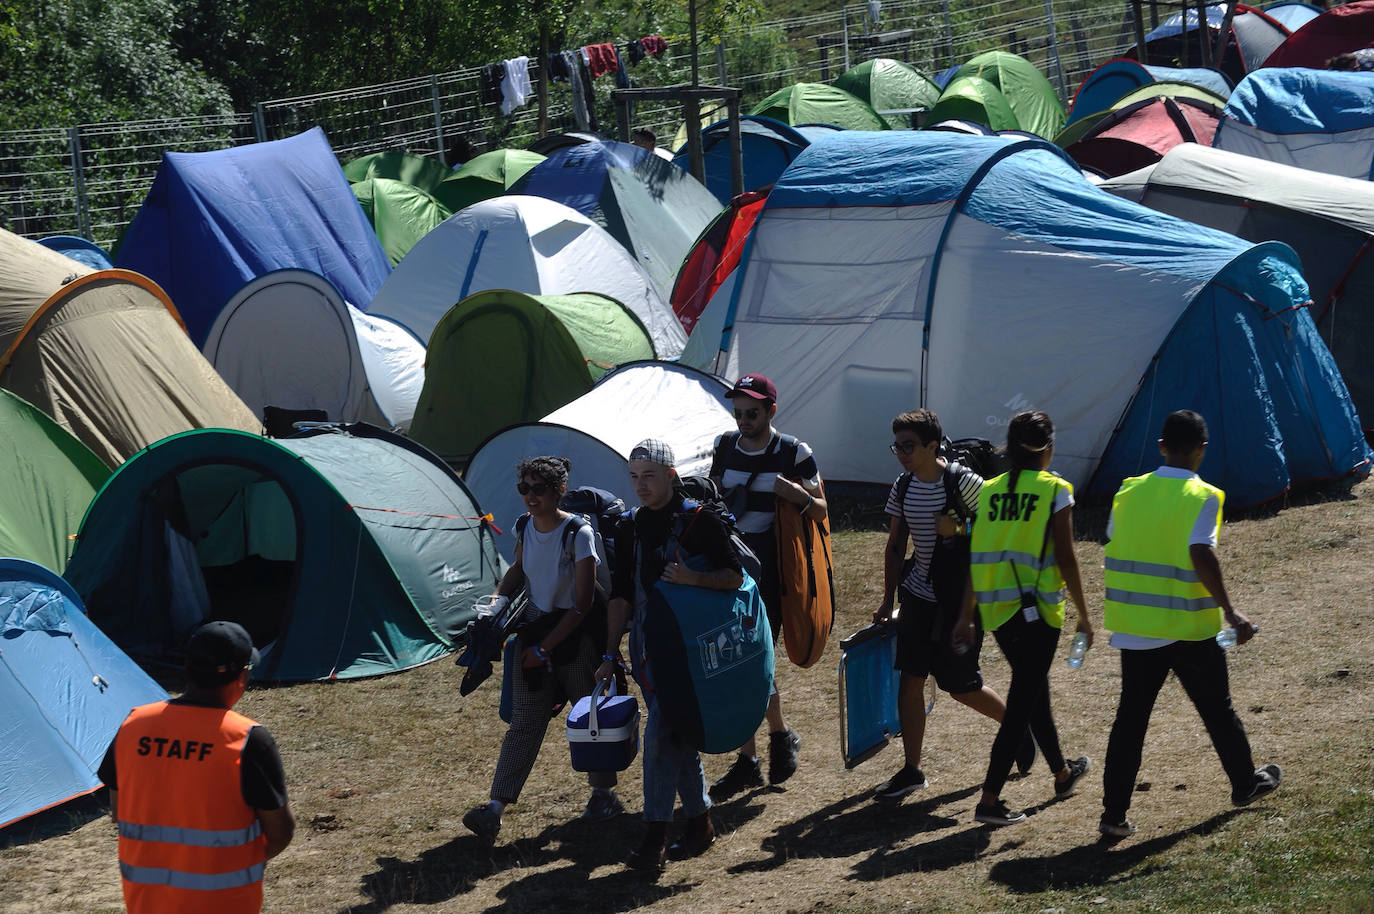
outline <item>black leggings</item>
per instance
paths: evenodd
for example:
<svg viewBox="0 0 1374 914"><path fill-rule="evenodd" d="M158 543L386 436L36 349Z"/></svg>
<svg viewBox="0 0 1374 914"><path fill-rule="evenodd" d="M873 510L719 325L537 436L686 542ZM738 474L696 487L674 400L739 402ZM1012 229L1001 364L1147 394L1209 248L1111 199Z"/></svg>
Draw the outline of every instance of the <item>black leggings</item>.
<svg viewBox="0 0 1374 914"><path fill-rule="evenodd" d="M1029 622L1019 612L992 633L1011 667L1012 675L1006 698L1006 711L992 746L990 760L983 789L993 795L999 795L1010 773L1018 747L1028 726L1052 772L1059 772L1065 766L1051 709L1048 672L1055 657L1060 630L1051 626L1041 618Z"/></svg>

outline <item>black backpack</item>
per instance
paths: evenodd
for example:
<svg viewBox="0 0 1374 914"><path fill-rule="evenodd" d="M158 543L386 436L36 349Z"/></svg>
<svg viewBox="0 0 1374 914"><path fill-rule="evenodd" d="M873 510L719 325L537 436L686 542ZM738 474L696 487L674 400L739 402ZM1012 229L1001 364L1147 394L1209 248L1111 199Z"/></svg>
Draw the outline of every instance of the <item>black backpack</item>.
<svg viewBox="0 0 1374 914"><path fill-rule="evenodd" d="M1010 466L1004 451L997 448L987 439L969 437L952 440L946 436L942 442L940 453L947 459L958 463L970 469L985 480L990 479L1007 472Z"/></svg>
<svg viewBox="0 0 1374 914"><path fill-rule="evenodd" d="M739 556L743 571L756 581L760 580L762 569L760 558L744 540L737 526L736 519L727 506L719 486L709 476L686 476L679 479L678 489L684 497L683 511L674 518L673 536L678 541L689 527L696 511L708 512L716 517L721 523Z"/></svg>
<svg viewBox="0 0 1374 914"><path fill-rule="evenodd" d="M958 609L963 598L970 561L970 540L968 536L945 537L937 536L927 571L927 579L935 595L937 605L944 609ZM977 510L977 505L966 505L958 485L959 469L977 470L947 456L948 463L942 475L945 497L944 512L953 509L964 522L969 522ZM912 477L912 473L906 472L897 480L897 509L902 510ZM904 563L901 577L904 582L914 560L914 555ZM961 441L978 441L983 439L961 439Z"/></svg>

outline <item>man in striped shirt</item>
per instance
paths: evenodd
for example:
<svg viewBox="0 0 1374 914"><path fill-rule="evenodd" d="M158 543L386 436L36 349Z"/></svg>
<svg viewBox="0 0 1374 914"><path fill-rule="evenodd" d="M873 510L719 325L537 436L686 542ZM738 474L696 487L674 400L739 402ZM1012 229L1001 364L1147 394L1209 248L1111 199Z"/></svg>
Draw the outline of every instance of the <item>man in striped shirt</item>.
<svg viewBox="0 0 1374 914"><path fill-rule="evenodd" d="M743 538L760 560L762 580L756 582L766 607L775 643L782 630L780 588L775 524L777 499L787 499L816 521L827 516L818 466L809 446L793 437L780 434L771 424L777 408L777 392L773 383L762 374L745 374L725 396L732 401L738 432L721 435L716 441L710 476L722 487ZM800 737L785 724L776 684L765 715L770 729L769 783L780 784L797 769ZM754 738L749 740L728 772L713 784L709 794L718 802L744 790L764 786Z"/></svg>

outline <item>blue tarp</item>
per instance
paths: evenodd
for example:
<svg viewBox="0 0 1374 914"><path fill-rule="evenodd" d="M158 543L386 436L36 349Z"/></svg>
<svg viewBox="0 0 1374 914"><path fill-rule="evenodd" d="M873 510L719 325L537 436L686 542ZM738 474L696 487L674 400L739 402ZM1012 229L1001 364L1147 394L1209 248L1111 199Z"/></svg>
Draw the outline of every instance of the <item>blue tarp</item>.
<svg viewBox="0 0 1374 914"><path fill-rule="evenodd" d="M122 721L134 706L165 699L168 695L86 617L79 597L67 582L40 565L20 559L0 558L0 827L101 787L95 771Z"/></svg>
<svg viewBox="0 0 1374 914"><path fill-rule="evenodd" d="M391 269L383 249L348 184L321 128L287 139L204 153L166 153L152 188L118 249L115 264L151 277L169 294L197 347L202 345L219 311L248 281L274 270L298 267L327 278L351 304L364 310Z"/></svg>
<svg viewBox="0 0 1374 914"><path fill-rule="evenodd" d="M795 128L774 119L755 115L740 117L741 153L743 172L743 191L755 190L773 184L799 152L811 141ZM706 186L724 206L733 198L728 121L720 121L701 131ZM674 155L673 164L690 174L690 163L686 144Z"/></svg>
<svg viewBox="0 0 1374 914"><path fill-rule="evenodd" d="M1191 31L1197 29L1199 20L1196 9L1189 9L1184 13L1175 13L1145 36L1146 43L1159 39L1179 35L1185 30L1184 20L1186 15L1186 30ZM1206 7L1206 20L1209 28L1220 28L1225 20L1225 4L1213 4Z"/></svg>
<svg viewBox="0 0 1374 914"><path fill-rule="evenodd" d="M1374 72L1355 72L1293 68L1265 68L1251 73L1236 86L1223 112L1224 118L1274 134L1331 133L1374 127Z"/></svg>

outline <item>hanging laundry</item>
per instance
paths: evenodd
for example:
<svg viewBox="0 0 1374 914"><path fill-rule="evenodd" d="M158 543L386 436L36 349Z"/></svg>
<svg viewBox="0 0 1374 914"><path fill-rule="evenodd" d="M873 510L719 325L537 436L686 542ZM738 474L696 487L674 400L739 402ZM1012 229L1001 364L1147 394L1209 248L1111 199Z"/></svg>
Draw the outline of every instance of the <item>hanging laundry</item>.
<svg viewBox="0 0 1374 914"><path fill-rule="evenodd" d="M492 63L482 67L479 74L479 97L482 104L496 104L502 101L501 83L505 77L505 63Z"/></svg>
<svg viewBox="0 0 1374 914"><path fill-rule="evenodd" d="M579 50L560 52L568 71L575 122L579 130L595 132L597 128L595 113L595 98L591 83L591 78L586 65Z"/></svg>
<svg viewBox="0 0 1374 914"><path fill-rule="evenodd" d="M653 35L641 38L640 43L644 52L657 58L662 56L667 51L668 46L665 40L659 35Z"/></svg>
<svg viewBox="0 0 1374 914"><path fill-rule="evenodd" d="M557 82L571 82L571 74L568 59L565 55L570 52L552 52L547 55L546 68L550 81Z"/></svg>
<svg viewBox="0 0 1374 914"><path fill-rule="evenodd" d="M628 43L626 47L626 56L628 56L630 66L636 66L646 55L641 40L637 39Z"/></svg>
<svg viewBox="0 0 1374 914"><path fill-rule="evenodd" d="M615 82L617 87L623 89L630 88L632 84L629 78L628 69L624 64L618 49L615 49Z"/></svg>
<svg viewBox="0 0 1374 914"><path fill-rule="evenodd" d="M619 68L617 60L617 54L613 44L608 42L599 44L586 46L582 49L587 56L589 71L592 77L596 78L606 74L616 72Z"/></svg>
<svg viewBox="0 0 1374 914"><path fill-rule="evenodd" d="M500 109L503 115L509 115L511 111L524 105L527 99L533 93L528 70L529 59L526 55L504 61L505 73L500 85L502 96Z"/></svg>

